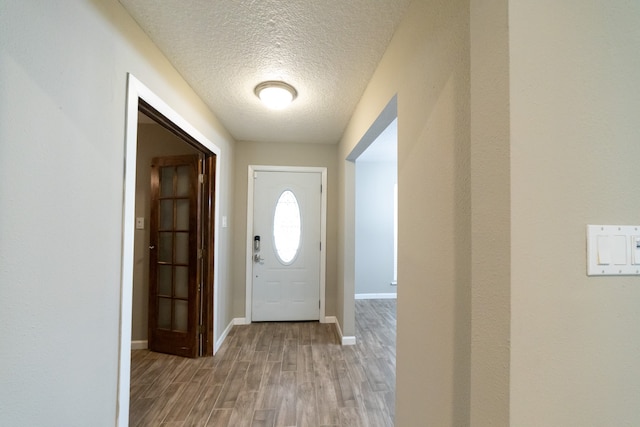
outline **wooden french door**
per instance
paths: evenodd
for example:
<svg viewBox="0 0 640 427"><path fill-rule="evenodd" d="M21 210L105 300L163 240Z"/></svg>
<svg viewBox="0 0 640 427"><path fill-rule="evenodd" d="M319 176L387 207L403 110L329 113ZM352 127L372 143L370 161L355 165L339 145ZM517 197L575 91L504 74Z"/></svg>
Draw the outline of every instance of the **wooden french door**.
<svg viewBox="0 0 640 427"><path fill-rule="evenodd" d="M202 174L203 162L198 154L186 156L161 157L152 159L151 176L150 259L149 282L149 327L148 346L150 350L165 353L188 357L197 357L201 352L201 286L203 274L202 233L201 221L202 209L202 191L200 183Z"/></svg>

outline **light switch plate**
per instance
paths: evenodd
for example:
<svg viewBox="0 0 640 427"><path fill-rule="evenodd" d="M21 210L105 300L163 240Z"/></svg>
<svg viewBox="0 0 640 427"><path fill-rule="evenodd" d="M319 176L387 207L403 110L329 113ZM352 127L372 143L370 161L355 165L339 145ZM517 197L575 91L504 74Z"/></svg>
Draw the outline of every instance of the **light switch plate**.
<svg viewBox="0 0 640 427"><path fill-rule="evenodd" d="M136 217L135 225L136 229L142 230L143 228L144 230L144 226L145 220L144 222L144 217Z"/></svg>
<svg viewBox="0 0 640 427"><path fill-rule="evenodd" d="M640 236L640 225L636 226L612 225L587 225L587 275L591 276L614 275L640 275L640 253L637 247L636 239Z"/></svg>

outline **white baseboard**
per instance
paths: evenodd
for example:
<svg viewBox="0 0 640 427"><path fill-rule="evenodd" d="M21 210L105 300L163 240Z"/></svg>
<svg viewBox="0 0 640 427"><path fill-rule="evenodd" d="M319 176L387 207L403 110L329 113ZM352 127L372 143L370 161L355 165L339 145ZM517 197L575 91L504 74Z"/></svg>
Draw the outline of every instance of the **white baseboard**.
<svg viewBox="0 0 640 427"><path fill-rule="evenodd" d="M217 352L220 347L224 341L234 325L242 325L247 324L245 318L234 318L227 326L220 337L215 344L214 353ZM131 350L140 350L148 348L148 340L135 340L131 342Z"/></svg>
<svg viewBox="0 0 640 427"><path fill-rule="evenodd" d="M357 300L368 299L397 299L397 293L364 293L362 294L355 294L355 299Z"/></svg>
<svg viewBox="0 0 640 427"><path fill-rule="evenodd" d="M356 345L356 336L344 336L341 329L340 325L337 319L337 317L333 316L326 316L323 322L321 319L321 323L334 323L337 332L341 342L341 345Z"/></svg>
<svg viewBox="0 0 640 427"><path fill-rule="evenodd" d="M337 323L337 318L334 316L326 316L320 318L320 323Z"/></svg>
<svg viewBox="0 0 640 427"><path fill-rule="evenodd" d="M356 345L356 336L344 336L339 323L336 316L326 316L320 319L320 323L332 323L334 324L342 345ZM228 325L223 332L220 337L216 342L215 346L214 353L218 351L234 325L244 325L250 323L246 321L246 318L234 318Z"/></svg>
<svg viewBox="0 0 640 427"><path fill-rule="evenodd" d="M321 323L332 323L337 324L337 317L333 316L326 316L322 319L321 317L320 322Z"/></svg>
<svg viewBox="0 0 640 427"><path fill-rule="evenodd" d="M220 337L216 342L215 344L214 353L216 353L222 345L224 341L228 335L234 325L242 325L247 324L246 319L244 318L233 318L222 333Z"/></svg>
<svg viewBox="0 0 640 427"><path fill-rule="evenodd" d="M214 350L214 355L218 351L221 346L234 325L234 319L231 320L231 321L224 330L221 335L215 343Z"/></svg>
<svg viewBox="0 0 640 427"><path fill-rule="evenodd" d="M342 345L355 345L356 343L356 337L354 336L343 336L341 342Z"/></svg>
<svg viewBox="0 0 640 427"><path fill-rule="evenodd" d="M148 348L148 340L135 340L131 342L131 350L143 350Z"/></svg>

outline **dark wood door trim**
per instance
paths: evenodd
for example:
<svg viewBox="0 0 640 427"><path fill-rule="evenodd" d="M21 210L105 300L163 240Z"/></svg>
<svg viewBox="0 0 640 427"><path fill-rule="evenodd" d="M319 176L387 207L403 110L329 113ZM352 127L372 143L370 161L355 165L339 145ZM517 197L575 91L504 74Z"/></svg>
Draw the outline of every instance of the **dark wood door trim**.
<svg viewBox="0 0 640 427"><path fill-rule="evenodd" d="M202 296L204 303L202 306L202 317L203 321L202 330L202 335L204 342L202 355L207 356L213 356L214 342L213 330L214 318L214 290L213 286L214 282L214 259L216 255L214 252L215 230L214 224L215 206L215 184L217 159L215 154L205 157L204 165L205 175L203 206L203 232L204 263L203 274L204 282Z"/></svg>

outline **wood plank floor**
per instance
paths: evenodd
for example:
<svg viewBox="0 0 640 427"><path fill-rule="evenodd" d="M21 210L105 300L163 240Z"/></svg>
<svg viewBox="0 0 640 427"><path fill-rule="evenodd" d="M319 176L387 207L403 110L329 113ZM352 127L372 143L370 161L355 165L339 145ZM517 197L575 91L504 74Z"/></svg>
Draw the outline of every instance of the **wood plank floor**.
<svg viewBox="0 0 640 427"><path fill-rule="evenodd" d="M340 346L333 325L314 322L288 323L258 323L234 327L215 357L190 359L139 350L132 351L130 414L130 426L160 426L175 427L200 426L233 427L249 426L288 427L355 427L393 426L395 402L395 364L396 300L356 300L356 346Z"/></svg>

